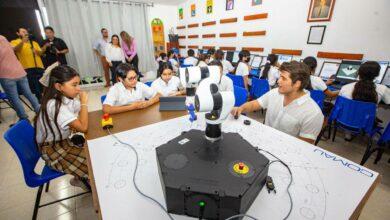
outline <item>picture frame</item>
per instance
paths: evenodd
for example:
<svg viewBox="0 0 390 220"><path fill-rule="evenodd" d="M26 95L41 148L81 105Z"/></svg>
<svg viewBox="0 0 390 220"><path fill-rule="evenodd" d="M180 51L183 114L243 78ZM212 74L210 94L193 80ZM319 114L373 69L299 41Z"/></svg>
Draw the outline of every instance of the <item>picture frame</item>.
<svg viewBox="0 0 390 220"><path fill-rule="evenodd" d="M234 0L226 0L226 11L233 10L234 8Z"/></svg>
<svg viewBox="0 0 390 220"><path fill-rule="evenodd" d="M311 26L310 29L307 41L307 44L313 44L320 45L323 43L324 35L326 30L326 26L324 25L319 25L315 26Z"/></svg>
<svg viewBox="0 0 390 220"><path fill-rule="evenodd" d="M252 0L252 6L262 5L260 4L262 4L262 0Z"/></svg>
<svg viewBox="0 0 390 220"><path fill-rule="evenodd" d="M194 4L192 4L190 9L191 13L191 17L195 17L196 15L196 5Z"/></svg>
<svg viewBox="0 0 390 220"><path fill-rule="evenodd" d="M308 14L307 22L321 22L330 21L332 17L333 13L334 7L336 0L311 0L309 9Z"/></svg>

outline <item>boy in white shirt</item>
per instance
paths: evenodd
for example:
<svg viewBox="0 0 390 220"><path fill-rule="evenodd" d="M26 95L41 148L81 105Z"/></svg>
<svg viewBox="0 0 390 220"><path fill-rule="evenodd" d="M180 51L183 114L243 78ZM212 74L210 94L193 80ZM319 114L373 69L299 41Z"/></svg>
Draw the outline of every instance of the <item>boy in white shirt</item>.
<svg viewBox="0 0 390 220"><path fill-rule="evenodd" d="M190 49L189 49L187 53L188 55L188 56L183 62L184 65L188 65L197 66L198 60L198 59L194 57L195 54L194 50Z"/></svg>
<svg viewBox="0 0 390 220"><path fill-rule="evenodd" d="M235 75L238 75L243 77L245 89L248 90L249 84L249 77L250 68L248 63L250 59L250 52L247 50L241 50L239 54L239 61L236 68L235 73Z"/></svg>
<svg viewBox="0 0 390 220"><path fill-rule="evenodd" d="M256 100L251 101L233 109L232 114L237 117L242 113L255 111L262 108L267 109L265 124L286 133L313 144L322 128L324 117L319 107L311 98L309 93L305 92L304 88L309 84L310 70L305 64L294 61L289 63L285 61L280 68L281 76L278 81L279 87L272 90Z"/></svg>
<svg viewBox="0 0 390 220"><path fill-rule="evenodd" d="M182 89L181 83L179 78L175 76L173 76L173 70L170 64L165 63L160 66L160 67L158 71L158 78L151 83L151 88L153 89L165 97L168 96L175 96L184 95L186 91Z"/></svg>
<svg viewBox="0 0 390 220"><path fill-rule="evenodd" d="M175 56L175 55L174 51L170 50L167 55L170 63L173 69L174 73L178 74L180 65L179 64Z"/></svg>
<svg viewBox="0 0 390 220"><path fill-rule="evenodd" d="M224 74L223 73L223 67L222 63L218 60L217 61L216 59L209 63L209 66L218 66L220 69L220 81L218 85L218 87L220 92L225 91L230 91L234 92L233 82L229 77Z"/></svg>
<svg viewBox="0 0 390 220"><path fill-rule="evenodd" d="M118 66L116 73L119 81L115 85L111 87L103 103L103 113L114 114L138 109L142 109L152 105L157 102L158 102L161 95L148 86L143 83L137 81L138 78L137 71L134 67L130 65L125 63ZM145 99L149 99L146 102Z"/></svg>

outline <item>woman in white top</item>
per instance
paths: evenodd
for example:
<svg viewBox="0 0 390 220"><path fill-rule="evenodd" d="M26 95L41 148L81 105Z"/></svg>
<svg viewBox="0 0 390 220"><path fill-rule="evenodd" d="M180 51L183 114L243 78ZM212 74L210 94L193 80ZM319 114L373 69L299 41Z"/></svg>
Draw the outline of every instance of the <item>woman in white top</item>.
<svg viewBox="0 0 390 220"><path fill-rule="evenodd" d="M173 69L174 73L178 74L179 72L179 66L180 68L179 62L178 62L176 57L174 51L170 50L169 52L168 50L168 55L167 53L169 61Z"/></svg>
<svg viewBox="0 0 390 220"><path fill-rule="evenodd" d="M220 49L215 52L215 59L220 61L222 63L223 67L223 74L225 75L234 71L234 67L233 66L228 60L224 59L224 52Z"/></svg>
<svg viewBox="0 0 390 220"><path fill-rule="evenodd" d="M241 50L239 54L239 61L235 70L235 75L238 75L243 77L244 81L244 85L246 89L247 90L248 90L249 82L249 77L250 67L248 63L249 63L250 59L250 52L247 50Z"/></svg>
<svg viewBox="0 0 390 220"><path fill-rule="evenodd" d="M278 56L274 54L270 54L267 56L267 60L262 71L262 75L261 75L260 79L264 79L268 80L268 82L271 88L277 86L277 80L278 80L280 76L277 60L278 62Z"/></svg>
<svg viewBox="0 0 390 220"><path fill-rule="evenodd" d="M82 186L82 182L88 186L88 169L84 149L84 142L82 137L77 141L71 137L71 131L82 132L86 132L88 128L88 110L87 108L88 98L87 94L80 89L80 75L72 68L65 65L54 67L49 74L47 87L44 91L41 103L41 108L37 116L34 120L35 134L35 139L42 158L49 167L60 172L70 174L75 177L69 182L75 186Z"/></svg>
<svg viewBox="0 0 390 220"><path fill-rule="evenodd" d="M173 76L173 70L171 65L167 63L163 63L160 67L158 71L158 78L151 83L151 88L165 97L168 96L175 96L184 95L186 90L182 89L181 83L179 78L175 76Z"/></svg>
<svg viewBox="0 0 390 220"><path fill-rule="evenodd" d="M229 77L224 74L223 73L223 66L221 62L219 60L215 59L213 61L209 63L209 66L218 66L220 69L220 80L218 86L220 92L225 91L229 91L234 92L233 82Z"/></svg>
<svg viewBox="0 0 390 220"><path fill-rule="evenodd" d="M111 73L111 81L113 85L117 82L116 78L115 71L118 65L122 63L125 63L125 56L123 51L121 48L118 35L113 35L111 38L111 43L107 45L105 49L105 53L106 59L109 64Z"/></svg>
<svg viewBox="0 0 390 220"><path fill-rule="evenodd" d="M359 81L352 83L346 85L341 88L339 95L347 98L360 101L378 103L382 101L386 104L390 104L390 89L383 85L374 83L374 79L379 75L380 70L380 66L377 62L373 61L367 61L361 65L358 71Z"/></svg>
<svg viewBox="0 0 390 220"><path fill-rule="evenodd" d="M103 103L103 112L105 113L114 114L138 109L142 109L152 105L159 101L160 94L155 91L151 88L143 83L137 81L138 77L137 70L134 66L124 63L118 66L116 70L116 74L119 81L115 85L111 87ZM146 102L145 99L149 99Z"/></svg>
<svg viewBox="0 0 390 220"><path fill-rule="evenodd" d="M307 89L312 90L318 90L323 91L326 96L330 98L337 97L339 93L338 91L332 91L328 90L328 88L325 82L319 77L314 75L317 65L317 61L315 57L309 56L304 59L303 62L304 63L310 68L311 72L310 80L311 82Z"/></svg>
<svg viewBox="0 0 390 220"><path fill-rule="evenodd" d="M208 66L207 63L209 63L210 56L207 54L199 54L199 58L198 61L197 66L204 67Z"/></svg>

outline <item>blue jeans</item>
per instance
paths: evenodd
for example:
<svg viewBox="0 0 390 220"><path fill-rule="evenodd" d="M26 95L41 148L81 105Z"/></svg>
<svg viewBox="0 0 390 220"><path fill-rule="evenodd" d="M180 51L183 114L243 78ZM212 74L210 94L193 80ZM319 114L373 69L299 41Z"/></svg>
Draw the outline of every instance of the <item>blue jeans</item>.
<svg viewBox="0 0 390 220"><path fill-rule="evenodd" d="M20 94L26 97L33 107L34 111L38 113L40 106L37 99L33 94L30 89L28 81L26 76L21 78L16 79L12 79L0 78L0 83L10 102L14 108L17 114L20 119L27 119L28 117L26 113L23 105L19 97L19 93Z"/></svg>

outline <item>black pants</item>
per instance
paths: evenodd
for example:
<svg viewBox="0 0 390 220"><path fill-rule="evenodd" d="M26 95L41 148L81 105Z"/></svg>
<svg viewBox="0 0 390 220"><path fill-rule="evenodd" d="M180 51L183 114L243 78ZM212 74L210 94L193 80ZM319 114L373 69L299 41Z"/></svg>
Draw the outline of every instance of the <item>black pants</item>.
<svg viewBox="0 0 390 220"><path fill-rule="evenodd" d="M30 69L26 69L29 86L32 92L37 98L40 103L41 99L42 93L43 92L43 88L39 80L43 75L44 71L44 69L40 68L28 68Z"/></svg>
<svg viewBox="0 0 390 220"><path fill-rule="evenodd" d="M117 81L116 76L116 69L118 65L122 63L122 61L111 61L112 65L110 68L111 74L111 80L113 86Z"/></svg>
<svg viewBox="0 0 390 220"><path fill-rule="evenodd" d="M131 61L132 62L129 62L126 60L127 63L131 64L137 69L137 73L139 73L139 69L138 66L139 60L138 55L135 55Z"/></svg>

